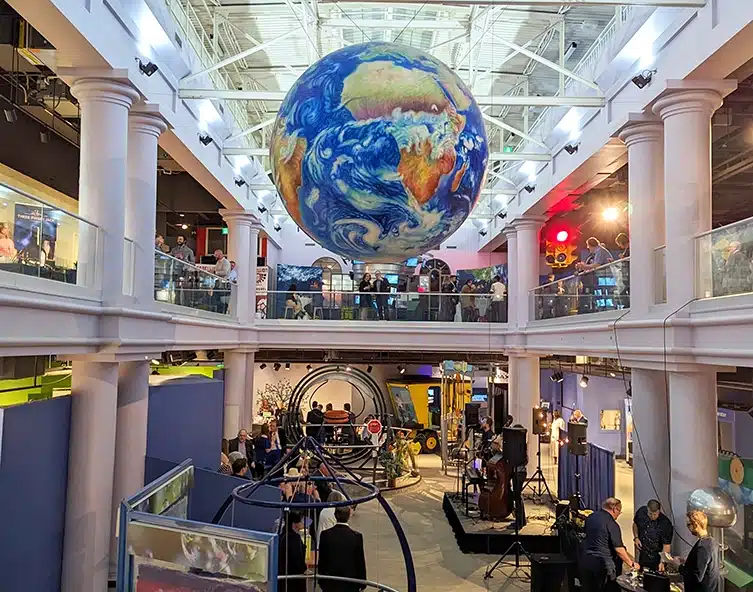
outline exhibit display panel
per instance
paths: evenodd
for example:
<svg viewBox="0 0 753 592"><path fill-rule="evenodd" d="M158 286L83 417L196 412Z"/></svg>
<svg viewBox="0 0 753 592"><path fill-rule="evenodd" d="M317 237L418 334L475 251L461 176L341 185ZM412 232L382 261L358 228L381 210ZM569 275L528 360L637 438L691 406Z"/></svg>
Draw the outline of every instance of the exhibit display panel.
<svg viewBox="0 0 753 592"><path fill-rule="evenodd" d="M277 587L277 535L188 520L189 497L194 477L194 468L190 458L167 472L120 505L118 520L118 557L117 588L119 592L137 592L157 590L221 590L229 592L274 592Z"/></svg>
<svg viewBox="0 0 753 592"><path fill-rule="evenodd" d="M630 308L630 262L628 257L587 271L574 274L537 287L529 292L532 299L531 320L538 320Z"/></svg>
<svg viewBox="0 0 753 592"><path fill-rule="evenodd" d="M97 269L102 249L101 231L98 227L71 213L49 204L29 194L0 183L0 271L22 274L99 290L101 279Z"/></svg>
<svg viewBox="0 0 753 592"><path fill-rule="evenodd" d="M751 259L753 252L753 217L722 227L696 236L696 296L702 299L728 295L743 294L753 292L753 263Z"/></svg>
<svg viewBox="0 0 753 592"><path fill-rule="evenodd" d="M155 250L155 276L154 280L155 300L199 310L207 311L220 314L232 314L232 298L233 284L227 280L191 264L178 259L160 251Z"/></svg>

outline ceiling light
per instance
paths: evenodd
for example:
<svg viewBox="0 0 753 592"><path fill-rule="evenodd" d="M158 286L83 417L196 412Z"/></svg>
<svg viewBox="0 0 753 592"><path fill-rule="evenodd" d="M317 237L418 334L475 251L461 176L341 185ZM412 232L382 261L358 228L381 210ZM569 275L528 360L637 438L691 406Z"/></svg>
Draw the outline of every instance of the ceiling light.
<svg viewBox="0 0 753 592"><path fill-rule="evenodd" d="M487 231L483 230L480 230L479 233L482 237L484 237L488 234Z"/></svg>
<svg viewBox="0 0 753 592"><path fill-rule="evenodd" d="M571 155L576 153L577 152L578 152L579 147L579 143L569 142L570 143L564 145L564 149L567 153Z"/></svg>
<svg viewBox="0 0 753 592"><path fill-rule="evenodd" d="M18 116L17 112L14 107L9 109L4 109L4 114L6 119L8 123L14 123L18 120Z"/></svg>
<svg viewBox="0 0 753 592"><path fill-rule="evenodd" d="M584 375L582 375L580 380L579 383L580 387L585 388L588 386L589 380L588 376Z"/></svg>
<svg viewBox="0 0 753 592"><path fill-rule="evenodd" d="M528 193L532 193L536 188L536 186L531 184L528 184L524 186L524 188Z"/></svg>
<svg viewBox="0 0 753 592"><path fill-rule="evenodd" d="M45 129L44 129L40 131L40 139L41 143L46 144L49 142L49 132Z"/></svg>
<svg viewBox="0 0 753 592"><path fill-rule="evenodd" d="M199 134L199 139L201 143L205 146L206 146L213 142L213 138L210 135L206 134Z"/></svg>
<svg viewBox="0 0 753 592"><path fill-rule="evenodd" d="M345 369L347 372L351 372L352 370L351 366L349 365L347 365Z"/></svg>
<svg viewBox="0 0 753 592"><path fill-rule="evenodd" d="M260 363L260 369L263 370L267 367L267 364L266 363L262 363L261 365Z"/></svg>
<svg viewBox="0 0 753 592"><path fill-rule="evenodd" d="M261 205L258 206L258 211L261 213L265 213L267 210L267 208Z"/></svg>
<svg viewBox="0 0 753 592"><path fill-rule="evenodd" d="M561 243L563 243L567 241L569 237L569 233L565 230L560 230L556 235L556 240Z"/></svg>
<svg viewBox="0 0 753 592"><path fill-rule="evenodd" d="M306 367L307 372L311 372L312 370L313 369L311 364L308 364Z"/></svg>
<svg viewBox="0 0 753 592"><path fill-rule="evenodd" d="M274 230L280 232L282 227L279 223L275 223L274 226Z"/></svg>
<svg viewBox="0 0 753 592"><path fill-rule="evenodd" d="M188 229L188 225L184 223L184 224L181 225L181 227L183 230L187 230Z"/></svg>
<svg viewBox="0 0 753 592"><path fill-rule="evenodd" d="M619 212L618 208L614 207L607 207L602 213L602 217L604 221L613 222L617 220L619 216Z"/></svg>
<svg viewBox="0 0 753 592"><path fill-rule="evenodd" d="M615 378L616 376L615 372L610 371L609 374L610 377Z"/></svg>
<svg viewBox="0 0 753 592"><path fill-rule="evenodd" d="M656 70L644 70L644 71L632 78L632 82L640 89L642 89L651 83L653 75L656 73Z"/></svg>
<svg viewBox="0 0 753 592"><path fill-rule="evenodd" d="M507 219L507 212L500 212L496 215L500 218L498 219L504 220L506 217Z"/></svg>
<svg viewBox="0 0 753 592"><path fill-rule="evenodd" d="M275 363L273 366L273 367L275 371L279 371L281 367L281 364L279 363Z"/></svg>
<svg viewBox="0 0 753 592"><path fill-rule="evenodd" d="M405 370L405 369L402 365L398 365L397 368L398 371L400 375L404 374Z"/></svg>
<svg viewBox="0 0 753 592"><path fill-rule="evenodd" d="M156 366L157 365L158 365L162 362L158 359L151 359L151 364Z"/></svg>
<svg viewBox="0 0 753 592"><path fill-rule="evenodd" d="M370 364L367 368L367 373L370 374L371 374L372 370L373 370L373 366L371 365Z"/></svg>
<svg viewBox="0 0 753 592"><path fill-rule="evenodd" d="M185 214L184 213L180 213L179 216L179 217L183 218L181 217L185 217Z"/></svg>
<svg viewBox="0 0 753 592"><path fill-rule="evenodd" d="M142 74L147 75L145 76L150 77L160 69L157 65L150 61L144 64L140 58L136 58L140 70Z"/></svg>
<svg viewBox="0 0 753 592"><path fill-rule="evenodd" d="M236 186L241 187L245 185L246 183L245 179L238 177L234 179Z"/></svg>
<svg viewBox="0 0 753 592"><path fill-rule="evenodd" d="M288 371L291 369L291 364L288 362L286 362L285 366L285 370Z"/></svg>
<svg viewBox="0 0 753 592"><path fill-rule="evenodd" d="M560 383L564 381L564 376L562 372L560 371L555 371L550 377L551 382Z"/></svg>

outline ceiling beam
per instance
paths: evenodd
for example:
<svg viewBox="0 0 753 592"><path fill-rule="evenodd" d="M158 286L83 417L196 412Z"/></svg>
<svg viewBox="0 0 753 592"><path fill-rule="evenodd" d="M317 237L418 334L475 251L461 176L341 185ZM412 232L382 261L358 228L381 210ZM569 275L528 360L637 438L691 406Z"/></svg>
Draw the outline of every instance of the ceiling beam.
<svg viewBox="0 0 753 592"><path fill-rule="evenodd" d="M510 6L529 6L540 7L547 6L558 7L613 6L658 7L689 8L701 8L706 6L706 0L425 0L422 5L443 5L464 6L479 5ZM345 3L354 2L377 2L381 4L405 4L404 0L340 0Z"/></svg>
<svg viewBox="0 0 753 592"><path fill-rule="evenodd" d="M560 106L592 108L600 108L604 106L606 100L602 97L542 96L527 96L523 95L515 96L499 95L501 96L475 96L477 103L481 105L502 106L530 106L539 107L552 106L556 107ZM246 100L281 102L285 97L287 93L283 91L229 90L205 89L180 89L179 94L181 99L203 99Z"/></svg>
<svg viewBox="0 0 753 592"><path fill-rule="evenodd" d="M337 29L348 28L388 30L453 30L464 31L467 27L461 22L454 20L435 20L423 19L419 20L397 19L378 19L322 18L320 20L322 28L333 28Z"/></svg>
<svg viewBox="0 0 753 592"><path fill-rule="evenodd" d="M277 118L270 118L256 125L236 134L226 138L225 142L230 142L242 138L255 132L270 126L274 124Z"/></svg>
<svg viewBox="0 0 753 592"><path fill-rule="evenodd" d="M517 162L524 161L547 162L551 161L551 155L542 153L489 153L489 161L512 161ZM229 156L234 156L239 155L261 157L269 155L269 148L241 148L229 147L223 149L223 154Z"/></svg>
<svg viewBox="0 0 753 592"><path fill-rule="evenodd" d="M520 137L548 151L549 151L549 147L542 142L522 131L498 119L484 113L482 113L483 119L496 126Z"/></svg>

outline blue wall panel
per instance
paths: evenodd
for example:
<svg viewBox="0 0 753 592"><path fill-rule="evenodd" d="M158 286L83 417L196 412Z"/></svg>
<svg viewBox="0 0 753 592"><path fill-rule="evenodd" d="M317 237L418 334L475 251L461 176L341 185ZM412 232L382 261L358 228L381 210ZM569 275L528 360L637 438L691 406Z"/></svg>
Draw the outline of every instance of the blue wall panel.
<svg viewBox="0 0 753 592"><path fill-rule="evenodd" d="M188 458L193 459L195 466L215 470L219 467L222 435L223 411L223 382L196 375L170 380L158 385L150 386L147 440L147 456L173 462L177 464Z"/></svg>
<svg viewBox="0 0 753 592"><path fill-rule="evenodd" d="M71 397L59 397L4 409L2 447L0 451L0 590L57 592L60 588L68 465L68 447L70 432Z"/></svg>

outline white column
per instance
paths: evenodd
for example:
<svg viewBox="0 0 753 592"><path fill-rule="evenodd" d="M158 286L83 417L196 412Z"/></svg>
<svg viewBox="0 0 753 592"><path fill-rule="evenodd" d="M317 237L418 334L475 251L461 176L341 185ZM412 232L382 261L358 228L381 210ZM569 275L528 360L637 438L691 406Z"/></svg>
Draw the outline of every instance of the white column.
<svg viewBox="0 0 753 592"><path fill-rule="evenodd" d="M507 288L508 300L508 327L515 327L517 324L518 296L517 298L519 278L518 270L517 230L513 227L508 227L504 229L504 233L507 238L507 243L508 249L507 254L508 276L508 284Z"/></svg>
<svg viewBox="0 0 753 592"><path fill-rule="evenodd" d="M244 402L241 425L250 430L253 423L254 413L255 385L254 381L255 365L255 353L251 352L246 354L246 369L244 391Z"/></svg>
<svg viewBox="0 0 753 592"><path fill-rule="evenodd" d="M669 483L670 481L668 460L670 453L668 415L668 397L664 372L632 367L631 374L633 432L632 439L634 490L634 509L645 505L649 499L657 499L661 502L667 514L671 504Z"/></svg>
<svg viewBox="0 0 753 592"><path fill-rule="evenodd" d="M515 220L513 224L517 231L517 269L516 274L518 288L517 293L517 322L519 326L527 325L531 319L532 303L530 291L539 285L540 246L539 233L543 223L543 218L522 218Z"/></svg>
<svg viewBox="0 0 753 592"><path fill-rule="evenodd" d="M71 89L72 94L78 99L81 113L79 196L79 216L98 226L102 230L96 252L102 256L98 267L100 271L103 305L117 305L122 299L125 213L126 170L128 127L128 111L138 97L138 93L128 85L114 80L91 78L83 78L75 81ZM89 236L79 237L79 265L85 269L89 268L95 255Z"/></svg>
<svg viewBox="0 0 753 592"><path fill-rule="evenodd" d="M243 415L245 395L245 385L247 369L247 353L227 351L224 354L225 375L224 380L224 437L229 439L236 437L239 430L243 427Z"/></svg>
<svg viewBox="0 0 753 592"><path fill-rule="evenodd" d="M665 243L664 220L664 172L663 127L660 122L642 118L629 123L620 133L620 137L628 147L629 177L628 181L630 245L630 268L636 272L630 275L630 310L644 316L654 302L657 286L656 281L654 249Z"/></svg>
<svg viewBox="0 0 753 592"><path fill-rule="evenodd" d="M72 397L71 424L62 581L62 592L100 592L107 588L113 487L113 471L115 456L115 437L117 405L118 364L111 362L74 361L72 369Z"/></svg>
<svg viewBox="0 0 753 592"><path fill-rule="evenodd" d="M671 487L672 510L677 531L686 541L692 541L692 537L685 526L686 503L690 493L698 488L716 486L718 482L718 453L716 372L699 366L696 372L670 372L669 377L670 399L669 397L671 446ZM675 536L675 549L685 554L689 549L679 538Z"/></svg>
<svg viewBox="0 0 753 592"><path fill-rule="evenodd" d="M509 356L509 363L515 378L515 390L511 392L510 407L515 423L524 426L528 433L528 474L532 474L535 469L537 461L536 456L538 448L538 437L532 434L532 408L540 403L540 373L539 356Z"/></svg>
<svg viewBox="0 0 753 592"><path fill-rule="evenodd" d="M244 324L249 323L255 310L256 256L256 243L254 239L258 236L258 229L252 232L258 221L257 217L248 211L240 210L219 210L228 226L228 258L236 262L237 284L234 288L235 292L236 314L239 322ZM254 294L254 306L251 308L250 295Z"/></svg>
<svg viewBox="0 0 753 592"><path fill-rule="evenodd" d="M154 238L156 230L157 178L158 138L168 127L159 115L142 112L131 112L129 119L125 230L125 236L135 242L134 265L134 283L133 296L139 304L151 306L154 301Z"/></svg>
<svg viewBox="0 0 753 592"><path fill-rule="evenodd" d="M664 169L667 278L667 301L670 309L677 309L695 297L695 246L694 235L711 229L711 115L722 105L722 96L717 90L674 90L658 100L652 109L664 120Z"/></svg>
<svg viewBox="0 0 753 592"><path fill-rule="evenodd" d="M117 425L115 433L115 463L112 504L110 563L110 577L114 578L117 558L116 524L118 509L122 500L132 495L144 485L144 477L147 436L148 404L150 360L121 362L118 373L117 414Z"/></svg>

